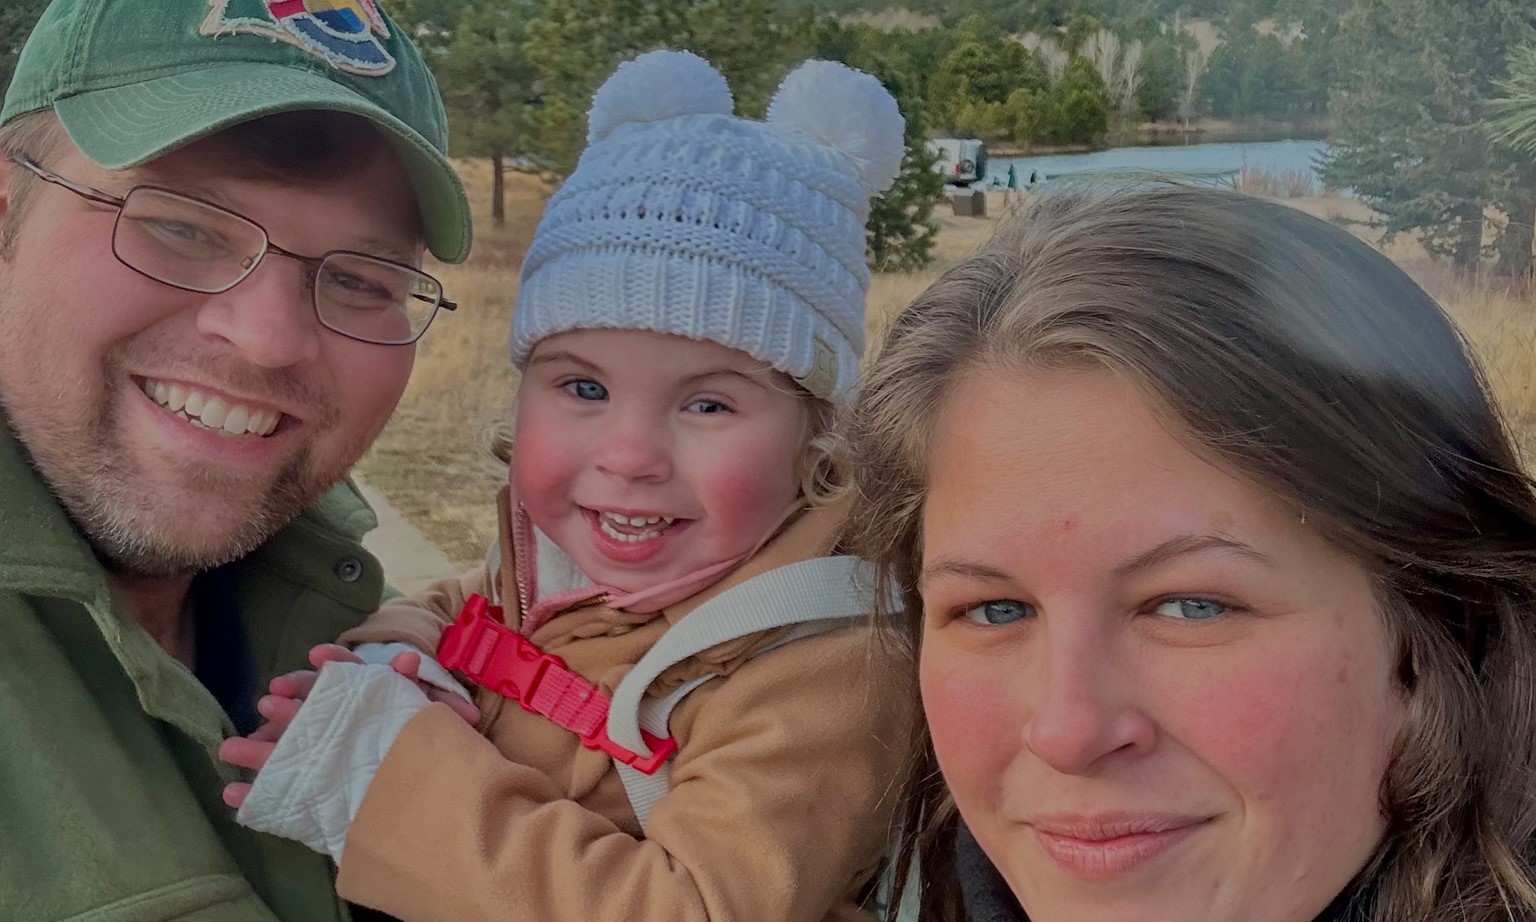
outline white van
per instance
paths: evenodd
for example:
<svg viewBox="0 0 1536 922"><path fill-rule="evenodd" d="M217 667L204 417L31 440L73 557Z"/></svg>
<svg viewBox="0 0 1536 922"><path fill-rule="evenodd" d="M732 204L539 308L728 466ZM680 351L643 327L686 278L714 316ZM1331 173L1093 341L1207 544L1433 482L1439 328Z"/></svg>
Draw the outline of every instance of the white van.
<svg viewBox="0 0 1536 922"><path fill-rule="evenodd" d="M927 141L928 148L936 157L935 169L944 175L948 184L965 187L984 178L986 174L987 153L985 143L978 139L941 138Z"/></svg>

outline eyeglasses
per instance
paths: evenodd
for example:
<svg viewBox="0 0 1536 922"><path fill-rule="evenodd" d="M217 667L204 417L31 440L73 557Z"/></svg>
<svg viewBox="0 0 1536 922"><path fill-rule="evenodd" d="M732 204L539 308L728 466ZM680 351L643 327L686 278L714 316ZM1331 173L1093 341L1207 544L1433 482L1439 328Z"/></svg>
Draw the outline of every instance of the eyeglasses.
<svg viewBox="0 0 1536 922"><path fill-rule="evenodd" d="M440 281L406 264L356 252L336 249L318 257L303 256L276 246L260 225L230 210L183 194L151 186L135 186L121 198L71 182L43 168L24 155L16 153L11 160L32 173L83 198L118 210L112 237L112 252L123 265L153 280L181 290L210 294L224 293L248 278L269 252L303 263L317 318L328 329L358 341L388 345L407 345L419 339L440 309L457 310L457 305L444 297Z"/></svg>

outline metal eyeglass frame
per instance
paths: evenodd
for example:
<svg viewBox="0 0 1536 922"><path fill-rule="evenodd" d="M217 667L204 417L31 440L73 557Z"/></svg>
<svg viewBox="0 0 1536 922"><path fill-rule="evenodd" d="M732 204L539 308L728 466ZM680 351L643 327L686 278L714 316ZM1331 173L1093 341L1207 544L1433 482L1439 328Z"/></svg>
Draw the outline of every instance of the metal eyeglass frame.
<svg viewBox="0 0 1536 922"><path fill-rule="evenodd" d="M15 153L8 159L45 181L65 189L85 199L117 210L119 221L128 197L141 188L188 201L234 218L257 229L262 234L263 248L253 257L249 257L243 273L230 284L218 289L202 289L174 283L151 274L129 263L118 253L116 244L117 224L113 228L113 255L121 264L144 277L179 290L205 294L218 294L229 291L250 277L267 254L272 253L295 260L305 267L307 284L311 291L311 304L317 320L328 330L356 341L379 345L409 345L419 340L436 318L438 310L457 311L458 304L442 295L443 287L439 280L416 267L374 255L348 250L331 250L317 257L304 256L285 249L272 242L265 228L244 215L194 196L157 186L143 185L133 187L122 197L73 182L42 167L25 154ZM360 336L335 327L327 322L320 308L318 291L314 283L320 268L328 258L335 255L353 256L407 270L427 278L437 285L439 292L432 315L410 339L381 341ZM425 301L435 300L413 292L410 297Z"/></svg>

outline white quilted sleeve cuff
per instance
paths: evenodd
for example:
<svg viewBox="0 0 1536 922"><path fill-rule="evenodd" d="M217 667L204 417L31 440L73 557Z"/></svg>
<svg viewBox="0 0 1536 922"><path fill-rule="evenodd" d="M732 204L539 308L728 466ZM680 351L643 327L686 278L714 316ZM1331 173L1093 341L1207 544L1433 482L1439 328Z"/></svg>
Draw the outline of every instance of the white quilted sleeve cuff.
<svg viewBox="0 0 1536 922"><path fill-rule="evenodd" d="M353 652L366 663L388 665L399 653L408 652L417 653L421 658L418 674L422 682L458 696L471 703L473 699L469 691L453 677L452 673L444 667L431 655L408 643L393 642L389 643L365 643L354 648Z"/></svg>
<svg viewBox="0 0 1536 922"><path fill-rule="evenodd" d="M333 663L323 666L314 688L279 741L236 816L237 822L257 831L294 839L340 863L345 838L369 785L389 749L407 722L430 702L418 686L386 665Z"/></svg>

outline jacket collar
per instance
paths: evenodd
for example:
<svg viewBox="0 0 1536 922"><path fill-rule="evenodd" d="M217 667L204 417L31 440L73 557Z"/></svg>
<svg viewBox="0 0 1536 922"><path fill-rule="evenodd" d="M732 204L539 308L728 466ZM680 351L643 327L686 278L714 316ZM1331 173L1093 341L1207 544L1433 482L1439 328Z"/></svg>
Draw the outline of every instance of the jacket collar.
<svg viewBox="0 0 1536 922"><path fill-rule="evenodd" d="M31 463L29 455L10 430L4 414L0 412L0 498L0 534L12 536L12 540L0 541L0 585L27 593L70 599L83 604L109 597L104 573L93 553Z"/></svg>
<svg viewBox="0 0 1536 922"><path fill-rule="evenodd" d="M85 608L114 656L134 686L145 713L178 726L210 750L230 728L220 706L190 672L172 659L117 606L104 567L31 463L31 459L0 413L0 533L13 539L0 541L0 591L75 602ZM357 542L377 520L350 482L337 487L244 560L261 569L270 563L281 573L361 614L377 607L383 582L376 563L364 568L360 558L370 558ZM366 575L349 582L336 578L329 561L344 552ZM291 612L272 610L273 615L286 618Z"/></svg>

